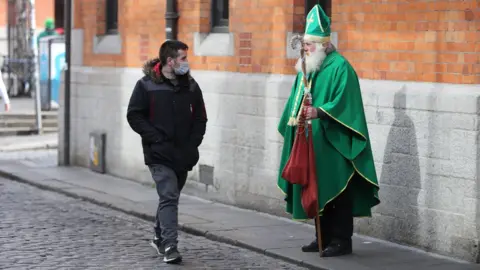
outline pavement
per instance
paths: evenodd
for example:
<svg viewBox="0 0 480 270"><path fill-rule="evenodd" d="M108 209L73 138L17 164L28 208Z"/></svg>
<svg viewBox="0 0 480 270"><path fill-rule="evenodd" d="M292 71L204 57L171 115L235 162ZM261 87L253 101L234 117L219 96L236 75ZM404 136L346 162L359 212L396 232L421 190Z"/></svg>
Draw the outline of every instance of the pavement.
<svg viewBox="0 0 480 270"><path fill-rule="evenodd" d="M14 152L27 150L50 149L57 149L58 145L58 133L47 133L49 134L36 135L14 136L0 136L0 152Z"/></svg>
<svg viewBox="0 0 480 270"><path fill-rule="evenodd" d="M35 100L34 98L26 97L12 97L10 98L11 106L11 113L34 113L35 111ZM1 111L3 112L3 108L2 110Z"/></svg>
<svg viewBox="0 0 480 270"><path fill-rule="evenodd" d="M353 239L354 254L336 258L321 258L315 253L302 253L300 249L302 245L311 241L314 235L314 226L283 218L221 204L182 194L180 201L179 214L179 222L182 231L218 242L222 242L251 250L263 255L295 264L297 269L304 267L311 269L334 270L374 270L381 269L388 270L411 269L460 270L480 269L479 265L471 264L431 254L414 249L366 237L355 235ZM57 167L45 157L42 165L26 160L2 160L0 154L0 176L73 197L78 198L146 220L153 221L158 199L155 189L150 185L144 185L131 181L93 172L88 169L76 167ZM180 241L180 249L189 247L190 243ZM272 265L262 269L279 269L279 266ZM261 267L242 267L242 269L260 269ZM221 254L212 259L224 256Z"/></svg>
<svg viewBox="0 0 480 270"><path fill-rule="evenodd" d="M183 244L180 249L185 261L180 265L172 266L164 264L161 257L148 245L152 235L150 222L113 210L76 199L20 183L0 178L0 265L0 269L109 269L141 270L145 269L279 269L290 270L299 269L296 265L277 260L255 252L181 232L179 234L179 241Z"/></svg>

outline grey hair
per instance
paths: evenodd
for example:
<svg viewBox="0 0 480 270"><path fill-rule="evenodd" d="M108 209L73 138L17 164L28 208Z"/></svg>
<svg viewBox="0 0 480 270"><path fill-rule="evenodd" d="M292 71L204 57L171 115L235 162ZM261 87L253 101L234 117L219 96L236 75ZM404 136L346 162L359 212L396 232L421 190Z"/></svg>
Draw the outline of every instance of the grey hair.
<svg viewBox="0 0 480 270"><path fill-rule="evenodd" d="M303 42L303 35L299 34L293 35L290 41L290 44L292 48L293 49L297 49L299 45L301 45ZM321 45L325 47L325 52L327 55L335 51L336 51L336 47L329 41L321 44ZM319 42L318 44L320 44Z"/></svg>
<svg viewBox="0 0 480 270"><path fill-rule="evenodd" d="M337 50L336 49L336 48L331 42L327 42L322 45L326 48L325 51L325 52L327 55Z"/></svg>
<svg viewBox="0 0 480 270"><path fill-rule="evenodd" d="M303 42L303 35L299 34L295 34L297 35L292 36L290 42L290 46L291 44L292 49L297 49L299 45L301 45Z"/></svg>

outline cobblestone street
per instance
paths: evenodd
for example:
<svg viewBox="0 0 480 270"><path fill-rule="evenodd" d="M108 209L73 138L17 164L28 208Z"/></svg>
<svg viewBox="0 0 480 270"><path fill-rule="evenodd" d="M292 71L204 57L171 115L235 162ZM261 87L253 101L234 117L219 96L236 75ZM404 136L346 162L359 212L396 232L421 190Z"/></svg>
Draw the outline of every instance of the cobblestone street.
<svg viewBox="0 0 480 270"><path fill-rule="evenodd" d="M147 243L152 236L150 223L121 213L58 194L42 190L23 184L0 178L0 269L303 269L297 266L281 262L253 252L180 232L179 247L185 262L180 266L166 266Z"/></svg>

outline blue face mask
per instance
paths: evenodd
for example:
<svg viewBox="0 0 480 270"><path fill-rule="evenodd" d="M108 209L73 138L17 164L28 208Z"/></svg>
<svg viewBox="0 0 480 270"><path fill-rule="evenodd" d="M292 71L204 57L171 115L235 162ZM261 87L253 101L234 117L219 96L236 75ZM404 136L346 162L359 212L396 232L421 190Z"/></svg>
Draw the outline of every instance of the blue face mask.
<svg viewBox="0 0 480 270"><path fill-rule="evenodd" d="M187 62L180 62L178 67L174 67L174 71L176 75L185 75L189 70L189 63Z"/></svg>

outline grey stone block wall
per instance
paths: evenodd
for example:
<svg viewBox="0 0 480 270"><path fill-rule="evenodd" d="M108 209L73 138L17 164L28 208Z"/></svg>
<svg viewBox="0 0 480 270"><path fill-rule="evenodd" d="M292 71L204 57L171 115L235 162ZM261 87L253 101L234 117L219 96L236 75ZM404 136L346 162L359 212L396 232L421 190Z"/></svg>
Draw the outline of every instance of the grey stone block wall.
<svg viewBox="0 0 480 270"><path fill-rule="evenodd" d="M472 261L477 261L480 211L478 185L478 136L479 86L450 85L361 80L363 97L380 185L381 204L375 208L373 219L357 219L356 230L360 233L422 248L426 250ZM198 167L191 173L188 187L201 191L203 195L226 203L278 214L284 212L283 195L276 186L278 163L283 140L276 130L280 115L291 88L294 76L195 71L194 76L203 90L209 119L206 136L201 148L200 164L209 167L208 179L200 181ZM72 156L75 164L88 167L88 134L92 131L102 131L107 133L106 168L107 173L150 184L150 177L144 165L140 139L129 127L125 117L129 98L136 80L142 75L139 69L73 67L72 72Z"/></svg>
<svg viewBox="0 0 480 270"><path fill-rule="evenodd" d="M106 173L145 182L149 181L148 174L143 165L143 155L141 149L141 143L137 134L133 133L126 122L126 111L130 95L137 78L142 75L139 69L87 68L72 66L71 107L71 156L72 164L88 167L89 133L95 131L106 133ZM59 124L63 128L63 121Z"/></svg>
<svg viewBox="0 0 480 270"><path fill-rule="evenodd" d="M479 104L480 86L431 84L425 83L399 83L363 80L362 85L364 103L381 187L380 194L382 204L375 208L375 217L371 219L361 219L356 222L358 232L392 241L420 247L426 250L471 261L478 261L478 236L480 228L477 224L480 211L479 204L478 168Z"/></svg>

